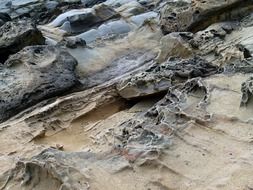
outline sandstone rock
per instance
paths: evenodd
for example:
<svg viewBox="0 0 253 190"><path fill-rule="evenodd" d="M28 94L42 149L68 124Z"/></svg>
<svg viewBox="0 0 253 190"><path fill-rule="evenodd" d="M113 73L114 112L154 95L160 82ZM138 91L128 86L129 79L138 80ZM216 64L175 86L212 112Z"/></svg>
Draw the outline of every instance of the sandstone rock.
<svg viewBox="0 0 253 190"><path fill-rule="evenodd" d="M1 54L0 62L3 62L2 63L7 59L9 55L16 53L20 50L27 46L34 45L41 45L45 43L45 40L40 31L29 21L24 20L22 21L14 21L5 23L4 25L0 27L0 56Z"/></svg>
<svg viewBox="0 0 253 190"><path fill-rule="evenodd" d="M32 46L24 48L24 49L16 54L11 56L1 68L0 73L1 80L0 89L0 108L1 106L0 115L0 121L3 121L14 115L20 111L42 100L59 94L69 89L76 84L77 80L75 73L76 60L68 53L64 50L58 47L46 46Z"/></svg>
<svg viewBox="0 0 253 190"><path fill-rule="evenodd" d="M248 14L253 10L253 2L250 0L245 0L242 4L241 0L233 0L229 1L225 0L213 0L207 1L195 0L190 4L180 3L178 2L170 4L170 3L166 6L164 8L161 12L161 27L164 33L168 33L178 31L190 31L195 32L200 30L216 22L239 18Z"/></svg>
<svg viewBox="0 0 253 190"><path fill-rule="evenodd" d="M141 4L135 1L133 1L128 3L127 3L123 5L116 9L121 15L122 16L126 18L131 16L140 14L144 12L145 10L145 8L144 7L140 5Z"/></svg>
<svg viewBox="0 0 253 190"><path fill-rule="evenodd" d="M161 154L172 146L173 146L173 136L189 124L189 121L199 120L204 122L208 122L207 113L203 112L199 113L200 105L201 103L205 103L208 91L206 87L199 77L178 85L168 88L168 93L158 102L146 112L137 115L128 121L123 123L119 126L120 130L117 134L120 142L120 146L130 154L137 155L133 161L137 164L141 166L145 165L145 163L149 165L149 161L158 159ZM195 94L191 96L196 97L197 101L195 102L190 99L191 94Z"/></svg>
<svg viewBox="0 0 253 190"><path fill-rule="evenodd" d="M128 78L123 80L116 85L120 95L124 98L128 99L147 96L168 90L169 87L178 83L186 80L191 78L200 77L205 77L213 74L218 72L218 67L212 65L204 60L197 58L188 59L184 60L178 59L172 60L159 65L155 65L149 69L144 72L134 75Z"/></svg>
<svg viewBox="0 0 253 190"><path fill-rule="evenodd" d="M171 33L161 38L160 45L161 46L157 58L157 62L160 63L161 63L167 60L169 56L170 57L173 57L188 58L192 56L193 52L192 48L191 47L188 43L184 41L180 35L180 33Z"/></svg>
<svg viewBox="0 0 253 190"><path fill-rule="evenodd" d="M91 73L87 75L84 80L81 80L84 85L89 87L96 86L97 86L111 80L119 80L126 75L131 72L135 72L136 69L143 69L148 67L148 65L152 65L153 60L155 56L155 54L150 53L146 53L142 51L136 51L138 50L135 51L130 53L122 56L117 59L112 61L111 65L101 70L96 73Z"/></svg>

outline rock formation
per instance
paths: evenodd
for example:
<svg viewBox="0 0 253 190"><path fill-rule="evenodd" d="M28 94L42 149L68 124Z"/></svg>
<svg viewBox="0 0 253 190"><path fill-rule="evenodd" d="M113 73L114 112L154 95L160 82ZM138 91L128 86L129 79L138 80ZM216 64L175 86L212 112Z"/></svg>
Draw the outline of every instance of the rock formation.
<svg viewBox="0 0 253 190"><path fill-rule="evenodd" d="M42 45L46 42L40 31L29 21L23 20L25 21L15 21L7 22L3 25L0 28L0 52L1 56L0 60L2 64L6 59L7 59L9 55L14 54L21 50L22 49L27 46L34 45Z"/></svg>
<svg viewBox="0 0 253 190"><path fill-rule="evenodd" d="M0 178L0 190L98 190L159 190L163 189L198 190L253 190L253 149L252 145L253 131L252 121L253 69L253 0L84 0L1 0L0 5Z"/></svg>
<svg viewBox="0 0 253 190"><path fill-rule="evenodd" d="M27 107L36 103L41 100L55 96L66 91L76 84L77 80L75 73L75 67L77 64L76 60L65 50L56 47L46 46L33 46L25 48L16 54L10 57L1 68L0 74L2 83L0 86L1 91L0 95L1 99L1 103L0 120L2 121L7 119Z"/></svg>

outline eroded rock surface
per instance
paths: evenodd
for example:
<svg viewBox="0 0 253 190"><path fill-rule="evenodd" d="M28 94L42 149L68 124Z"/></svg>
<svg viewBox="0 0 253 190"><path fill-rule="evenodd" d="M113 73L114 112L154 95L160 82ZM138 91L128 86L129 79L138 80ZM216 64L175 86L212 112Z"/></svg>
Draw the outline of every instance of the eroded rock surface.
<svg viewBox="0 0 253 190"><path fill-rule="evenodd" d="M77 81L75 73L76 60L65 50L56 47L44 46L32 46L24 49L9 58L1 68L0 75L1 73L1 86L0 84L1 91L0 95L1 103L1 107L0 120L2 121L7 119L25 108L34 104L41 100L57 95L71 88Z"/></svg>
<svg viewBox="0 0 253 190"><path fill-rule="evenodd" d="M144 72L131 76L128 78L121 81L117 84L117 88L121 96L128 99L131 98L143 97L165 91L170 87L182 82L191 78L200 77L205 77L214 74L218 72L218 67L214 66L204 60L197 58L183 60L177 59L169 61L159 65L155 65L148 69Z"/></svg>
<svg viewBox="0 0 253 190"><path fill-rule="evenodd" d="M162 10L161 17L161 26L164 33L168 33L178 31L198 31L208 26L213 23L228 20L232 20L236 18L245 16L251 12L253 7L253 4L251 0L247 0L242 2L241 0L233 0L229 1L225 0L214 0L206 1L198 0L194 0L190 3L184 3L183 1L175 2L171 4L170 3Z"/></svg>
<svg viewBox="0 0 253 190"><path fill-rule="evenodd" d="M43 45L45 42L45 40L41 33L31 22L27 20L22 20L24 21L15 21L7 22L2 26L0 28L0 52L1 56L0 61L2 63L7 59L9 55L16 53L25 47L31 45Z"/></svg>

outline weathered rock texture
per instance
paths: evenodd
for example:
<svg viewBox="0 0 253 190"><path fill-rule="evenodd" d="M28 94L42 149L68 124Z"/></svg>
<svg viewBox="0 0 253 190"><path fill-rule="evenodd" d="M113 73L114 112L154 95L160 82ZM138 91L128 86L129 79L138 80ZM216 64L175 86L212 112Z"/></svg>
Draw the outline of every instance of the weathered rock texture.
<svg viewBox="0 0 253 190"><path fill-rule="evenodd" d="M1 121L5 120L27 107L32 105L43 99L58 95L63 92L71 88L76 83L77 79L75 75L75 67L77 63L75 59L68 53L64 50L58 47L44 46L32 46L23 49L23 50L12 56L1 67L0 74L1 80L0 89L0 108L1 106L0 117Z"/></svg>
<svg viewBox="0 0 253 190"><path fill-rule="evenodd" d="M203 29L213 23L227 20L231 20L245 16L251 12L253 8L253 2L250 0L233 0L229 1L225 0L213 0L205 1L199 0L195 0L188 4L182 3L176 1L175 3L170 3L162 10L161 15L161 26L164 33L168 33L178 31L191 31L195 32Z"/></svg>
<svg viewBox="0 0 253 190"><path fill-rule="evenodd" d="M253 145L252 105L253 83L253 26L252 1L246 0L212 0L208 1L192 0L108 0L98 6L101 0L24 0L1 0L0 5L1 12L9 12L15 23L17 18L32 17L41 23L48 23L38 27L46 38L48 44L53 44L58 46L29 46L9 58L0 68L0 190L6 190L123 190L190 190L253 190ZM7 33L14 29L5 27ZM92 7L84 9L84 4Z"/></svg>
<svg viewBox="0 0 253 190"><path fill-rule="evenodd" d="M155 65L149 69L144 72L137 74L135 74L126 79L124 79L117 84L117 88L121 96L128 99L133 98L142 97L154 94L165 91L170 87L187 80L192 78L199 77L205 77L214 74L218 72L218 67L210 64L204 60L197 58L191 59L182 59L184 60L178 59L172 60L159 65Z"/></svg>
<svg viewBox="0 0 253 190"><path fill-rule="evenodd" d="M25 47L31 45L41 45L45 43L45 40L41 33L31 22L27 20L22 20L24 21L13 21L5 23L4 25L0 27L0 56L1 54L0 62L3 62L2 63L7 59L9 55L17 53L19 51Z"/></svg>

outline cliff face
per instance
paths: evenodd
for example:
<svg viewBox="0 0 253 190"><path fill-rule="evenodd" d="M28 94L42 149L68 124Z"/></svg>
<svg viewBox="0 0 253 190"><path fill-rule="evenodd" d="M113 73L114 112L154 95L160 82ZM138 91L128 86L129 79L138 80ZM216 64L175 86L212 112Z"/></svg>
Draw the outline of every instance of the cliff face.
<svg viewBox="0 0 253 190"><path fill-rule="evenodd" d="M253 149L252 145L253 133L252 115L253 73L253 1L243 0L211 0L207 1L195 0L173 0L169 1L155 0L49 0L2 0L0 6L0 109L0 190L25 190L101 190L163 190L167 189L198 190L253 190Z"/></svg>

